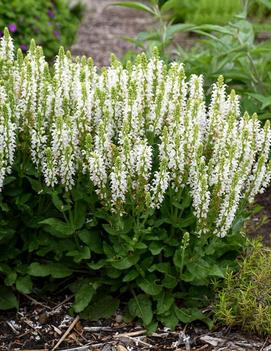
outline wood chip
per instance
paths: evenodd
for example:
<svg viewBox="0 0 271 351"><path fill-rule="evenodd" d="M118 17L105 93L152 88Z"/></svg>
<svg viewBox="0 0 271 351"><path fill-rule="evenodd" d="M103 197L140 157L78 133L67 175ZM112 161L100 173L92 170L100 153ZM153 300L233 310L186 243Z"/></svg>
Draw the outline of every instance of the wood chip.
<svg viewBox="0 0 271 351"><path fill-rule="evenodd" d="M223 345L225 342L225 340L220 338L214 337L212 337L208 335L205 335L200 337L200 340L210 345L215 347L219 345Z"/></svg>
<svg viewBox="0 0 271 351"><path fill-rule="evenodd" d="M117 351L127 351L127 350L124 346L119 344L120 345L117 345L116 349L117 347Z"/></svg>
<svg viewBox="0 0 271 351"><path fill-rule="evenodd" d="M80 318L81 317L77 316L76 317L70 325L66 331L63 335L59 340L55 346L53 347L52 351L56 350L59 345L64 341L74 327L79 320Z"/></svg>

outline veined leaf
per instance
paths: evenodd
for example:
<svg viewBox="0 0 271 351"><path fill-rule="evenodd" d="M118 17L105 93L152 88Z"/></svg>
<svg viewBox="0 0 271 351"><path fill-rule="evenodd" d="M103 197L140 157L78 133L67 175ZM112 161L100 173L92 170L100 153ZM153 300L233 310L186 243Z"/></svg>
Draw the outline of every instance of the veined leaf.
<svg viewBox="0 0 271 351"><path fill-rule="evenodd" d="M52 235L61 238L66 237L72 235L75 231L75 230L74 226L73 226L68 223L66 223L61 220L57 218L48 218L38 223L45 225L45 230L51 234Z"/></svg>
<svg viewBox="0 0 271 351"><path fill-rule="evenodd" d="M128 306L129 312L133 317L137 317L141 318L144 324L145 325L146 325L150 324L153 318L152 305L150 300L146 295L142 294L135 296L134 298L129 301Z"/></svg>
<svg viewBox="0 0 271 351"><path fill-rule="evenodd" d="M96 290L93 285L89 280L86 280L82 282L78 290L75 294L75 302L73 306L74 311L77 313L82 312L89 304L93 297L96 292Z"/></svg>
<svg viewBox="0 0 271 351"><path fill-rule="evenodd" d="M155 16L156 15L152 8L142 3L135 1L125 1L121 2L115 2L109 5L118 6L135 9L141 11L143 11Z"/></svg>

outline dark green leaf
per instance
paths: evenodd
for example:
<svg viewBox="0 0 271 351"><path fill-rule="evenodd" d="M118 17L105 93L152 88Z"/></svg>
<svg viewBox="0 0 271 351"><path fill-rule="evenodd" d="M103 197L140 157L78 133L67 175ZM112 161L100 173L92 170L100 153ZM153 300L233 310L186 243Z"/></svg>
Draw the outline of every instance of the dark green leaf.
<svg viewBox="0 0 271 351"><path fill-rule="evenodd" d="M157 313L159 314L163 314L169 310L171 310L170 309L174 302L174 299L171 293L169 292L163 291L157 298L158 302L157 303Z"/></svg>
<svg viewBox="0 0 271 351"><path fill-rule="evenodd" d="M150 299L145 295L141 294L134 297L134 298L129 301L128 306L129 312L133 317L137 317L141 318L144 324L145 325L149 325L151 322L153 318L152 305Z"/></svg>
<svg viewBox="0 0 271 351"><path fill-rule="evenodd" d="M0 310L6 310L15 308L18 309L18 302L15 295L14 294L11 289L4 286L0 286Z"/></svg>
<svg viewBox="0 0 271 351"><path fill-rule="evenodd" d="M52 235L60 238L64 238L73 234L74 234L75 230L75 227L68 223L66 223L61 220L57 218L48 218L38 223L45 225L45 230L51 234Z"/></svg>
<svg viewBox="0 0 271 351"><path fill-rule="evenodd" d="M119 300L114 298L110 296L101 296L96 299L80 314L82 318L90 320L98 320L102 318L110 318L114 313L117 309L119 305Z"/></svg>
<svg viewBox="0 0 271 351"><path fill-rule="evenodd" d="M143 278L141 278L137 280L137 283L140 288L147 294L152 295L157 295L161 292L162 288L161 286L156 284L156 279L155 275L150 275Z"/></svg>
<svg viewBox="0 0 271 351"><path fill-rule="evenodd" d="M20 292L24 294L28 294L31 293L32 289L32 282L31 277L27 275L28 276L22 276L17 278L16 283L16 289Z"/></svg>
<svg viewBox="0 0 271 351"><path fill-rule="evenodd" d="M101 237L99 233L100 232L98 232L94 230L81 230L78 234L79 238L88 246L90 250L98 254L102 254L103 252Z"/></svg>
<svg viewBox="0 0 271 351"><path fill-rule="evenodd" d="M78 290L75 294L75 302L73 306L74 311L77 313L82 312L89 304L93 297L96 292L96 290L93 285L89 280L86 280L82 282Z"/></svg>

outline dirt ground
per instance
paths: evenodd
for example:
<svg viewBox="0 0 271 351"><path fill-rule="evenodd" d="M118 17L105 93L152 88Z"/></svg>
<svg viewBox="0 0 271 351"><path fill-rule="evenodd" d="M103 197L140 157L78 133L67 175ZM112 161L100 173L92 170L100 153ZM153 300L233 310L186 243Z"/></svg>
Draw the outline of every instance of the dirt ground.
<svg viewBox="0 0 271 351"><path fill-rule="evenodd" d="M76 43L72 46L71 51L74 56L81 55L91 56L97 66L104 66L109 64L111 52L120 58L128 51L134 49L134 45L123 39L126 37L134 37L138 32L143 31L152 24L152 18L146 13L120 7L108 6L114 1L108 0L85 0L88 10L86 15L78 32Z"/></svg>
<svg viewBox="0 0 271 351"><path fill-rule="evenodd" d="M52 351L56 350L69 351L145 351L149 350L160 351L235 351L271 351L271 338L261 339L241 334L233 330L222 328L209 332L205 326L195 323L191 326L179 326L173 333L162 327L149 336L139 325L123 323L121 312L115 315L113 319L94 322L80 320L78 316L71 317L68 313L71 303L71 297L64 296L56 298L49 298L34 296L30 297L22 297L21 306L19 312L5 312L0 314L0 351Z"/></svg>
<svg viewBox="0 0 271 351"><path fill-rule="evenodd" d="M154 334L146 336L144 331L140 326L123 323L121 312L110 320L94 322L83 321L76 316L70 316L68 312L72 302L72 296L43 298L33 295L29 297L22 297L19 311L0 312L0 351L26 351L35 350L44 351L65 350L74 351L129 351L146 350L207 351L271 351L271 338L261 339L247 335L243 335L234 330L219 328L211 332L206 329L203 325L181 326L174 332L164 329L160 329ZM144 30L153 23L151 18L146 14L129 9L107 7L112 0L85 0L87 7L87 13L79 30L76 42L71 49L74 56L79 55L91 56L99 67L109 64L110 55L112 51L120 58L134 46L123 39L123 36L132 37L139 32ZM257 202L264 207L248 224L248 229L251 236L262 235L265 243L270 245L271 219L270 205L271 201L271 190L264 195L259 196Z"/></svg>

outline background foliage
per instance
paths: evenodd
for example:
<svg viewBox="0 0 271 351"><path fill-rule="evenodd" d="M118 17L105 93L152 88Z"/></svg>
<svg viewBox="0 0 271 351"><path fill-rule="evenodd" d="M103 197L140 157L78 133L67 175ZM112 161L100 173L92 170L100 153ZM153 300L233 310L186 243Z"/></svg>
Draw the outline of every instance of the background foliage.
<svg viewBox="0 0 271 351"><path fill-rule="evenodd" d="M72 8L69 7L68 0L2 0L0 8L0 36L2 36L4 27L8 27L13 36L16 46L21 48L25 52L28 48L28 44L33 37L38 44L43 46L45 55L50 58L54 56L58 51L60 44L67 48L73 42L82 14L82 5L79 3Z"/></svg>
<svg viewBox="0 0 271 351"><path fill-rule="evenodd" d="M156 21L156 25L148 31L139 33L137 37L128 39L136 46L149 52L157 46L163 58L167 61L177 60L185 64L186 71L190 74L204 73L205 86L209 87L211 82L221 74L225 77L226 83L230 84L242 98L241 102L242 110L250 112L257 111L261 119L269 119L271 111L271 101L269 89L271 82L270 68L271 36L271 27L268 20L271 8L271 1L219 1L219 6L223 6L223 10L215 12L216 8L213 1L187 1L179 1L171 0L158 2L154 0L143 6L141 2L128 2L116 3L119 5L132 7L138 10L147 12L153 16ZM206 8L206 12L211 15L214 11L214 21L207 17L202 16L200 21L196 20L197 11L201 12L201 2ZM179 17L178 10L185 11L186 7L194 8L188 21L185 15ZM131 51L124 57L124 61L135 58ZM228 23L221 23L219 14L223 14L223 18L227 19ZM264 41L259 39L260 33L264 33ZM183 37L179 38L178 33L183 33ZM230 11L231 15L227 15Z"/></svg>

